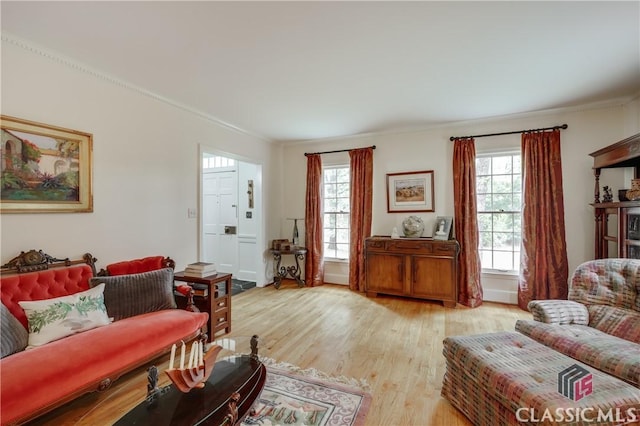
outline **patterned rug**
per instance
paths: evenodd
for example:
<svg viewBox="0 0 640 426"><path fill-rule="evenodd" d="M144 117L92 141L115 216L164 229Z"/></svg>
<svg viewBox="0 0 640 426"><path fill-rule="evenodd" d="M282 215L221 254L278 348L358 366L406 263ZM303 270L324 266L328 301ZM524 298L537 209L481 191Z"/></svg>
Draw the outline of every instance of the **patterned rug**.
<svg viewBox="0 0 640 426"><path fill-rule="evenodd" d="M279 425L311 425L315 426L330 425L363 426L371 400L366 382L342 377L330 377L314 369L302 370L290 364L278 364L267 358L260 358L267 367L267 377L264 390L254 406L255 413L244 420L242 426L262 425L266 426Z"/></svg>

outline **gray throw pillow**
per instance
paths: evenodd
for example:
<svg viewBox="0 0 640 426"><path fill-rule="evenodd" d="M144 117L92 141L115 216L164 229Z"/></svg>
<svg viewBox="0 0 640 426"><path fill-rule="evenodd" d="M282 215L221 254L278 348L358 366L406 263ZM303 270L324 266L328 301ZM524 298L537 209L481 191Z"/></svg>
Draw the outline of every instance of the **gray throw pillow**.
<svg viewBox="0 0 640 426"><path fill-rule="evenodd" d="M5 305L0 303L0 329L1 351L1 358L3 358L14 353L19 352L25 349L28 343L28 332L20 322L9 310Z"/></svg>
<svg viewBox="0 0 640 426"><path fill-rule="evenodd" d="M90 286L95 287L101 283L105 283L104 296L104 301L109 317L113 317L115 321L145 313L167 309L176 308L173 292L173 269L168 268L136 274L101 277L90 278Z"/></svg>

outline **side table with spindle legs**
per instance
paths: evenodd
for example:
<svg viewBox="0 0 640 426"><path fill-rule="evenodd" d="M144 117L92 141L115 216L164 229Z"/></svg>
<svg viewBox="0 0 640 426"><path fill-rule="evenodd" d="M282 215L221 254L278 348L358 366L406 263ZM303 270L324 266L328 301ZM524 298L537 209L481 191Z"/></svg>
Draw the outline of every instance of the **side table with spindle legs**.
<svg viewBox="0 0 640 426"><path fill-rule="evenodd" d="M281 284L283 279L289 277L295 280L300 288L305 286L305 280L301 278L302 272L299 261L304 261L307 251L307 249L303 247L297 247L287 250L270 249L271 254L272 253L274 260L274 286L277 290ZM281 266L282 258L283 255L293 255L295 262L295 266Z"/></svg>

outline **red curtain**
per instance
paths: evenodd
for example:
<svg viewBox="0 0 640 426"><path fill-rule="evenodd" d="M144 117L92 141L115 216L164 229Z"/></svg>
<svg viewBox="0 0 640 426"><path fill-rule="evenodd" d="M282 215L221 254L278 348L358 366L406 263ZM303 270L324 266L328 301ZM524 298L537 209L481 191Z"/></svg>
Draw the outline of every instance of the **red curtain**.
<svg viewBox="0 0 640 426"><path fill-rule="evenodd" d="M476 190L476 171L475 162L476 156L474 139L458 139L454 142L453 165L454 189L454 210L455 214L454 227L456 238L460 244L458 286L459 291L458 298L459 303L471 307L476 307L482 304L483 294L481 283L481 266L478 248L479 242L479 237L477 217Z"/></svg>
<svg viewBox="0 0 640 426"><path fill-rule="evenodd" d="M350 150L350 179L351 183L350 200L350 249L349 272L349 286L352 291L365 291L365 269L364 246L365 239L371 235L372 213L373 162L373 148L368 148Z"/></svg>
<svg viewBox="0 0 640 426"><path fill-rule="evenodd" d="M527 310L527 305L531 300L550 299L566 299L568 294L568 264L566 247L562 177L560 135L560 129L554 131L526 133L522 133L522 163L523 197L521 269L518 285L518 305L523 309Z"/></svg>
<svg viewBox="0 0 640 426"><path fill-rule="evenodd" d="M311 154L307 156L307 179L306 196L305 219L305 243L307 250L307 255L305 265L305 280L307 286L317 286L323 284L324 269L323 260L323 237L322 214L322 165L321 156L317 154Z"/></svg>

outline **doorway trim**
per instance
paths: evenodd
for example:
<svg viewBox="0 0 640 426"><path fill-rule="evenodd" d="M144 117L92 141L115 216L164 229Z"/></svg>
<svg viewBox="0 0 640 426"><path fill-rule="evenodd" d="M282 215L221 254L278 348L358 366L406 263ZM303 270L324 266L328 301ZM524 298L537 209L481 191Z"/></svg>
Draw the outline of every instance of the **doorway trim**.
<svg viewBox="0 0 640 426"><path fill-rule="evenodd" d="M263 171L264 165L260 160L242 156L220 150L199 142L198 147L198 180L197 184L198 192L198 229L197 242L198 246L197 251L199 260L201 260L203 255L203 219L202 215L203 203L203 158L205 154L215 155L230 158L238 161L252 164L257 166L257 178L254 183L253 193L257 201L255 209L259 217L256 230L256 246L257 246L255 263L256 267L256 286L263 287L268 284L265 267L266 261L264 248L266 247L265 239L266 219L266 215L264 211L264 198Z"/></svg>

